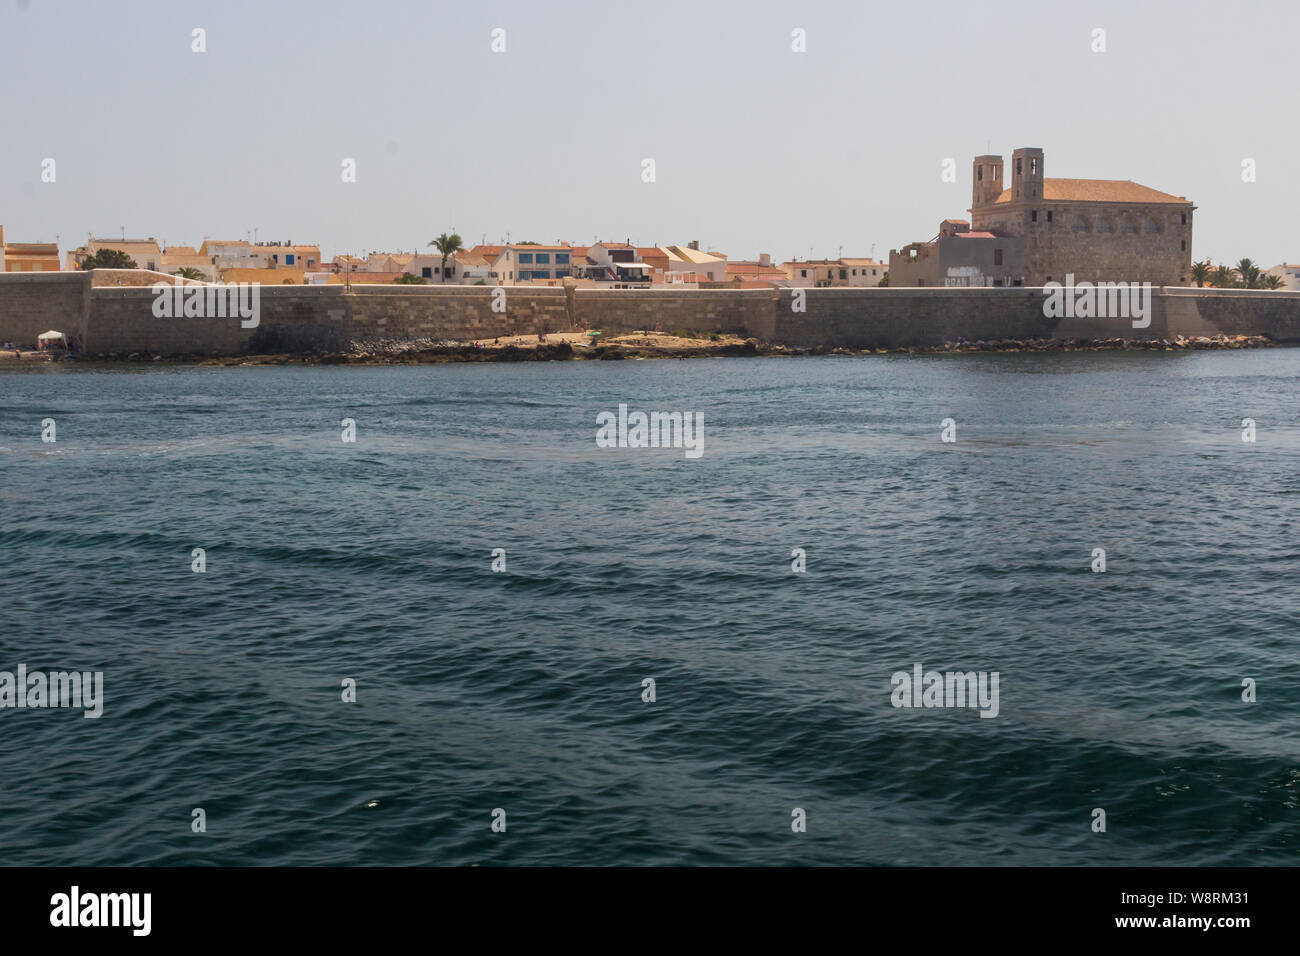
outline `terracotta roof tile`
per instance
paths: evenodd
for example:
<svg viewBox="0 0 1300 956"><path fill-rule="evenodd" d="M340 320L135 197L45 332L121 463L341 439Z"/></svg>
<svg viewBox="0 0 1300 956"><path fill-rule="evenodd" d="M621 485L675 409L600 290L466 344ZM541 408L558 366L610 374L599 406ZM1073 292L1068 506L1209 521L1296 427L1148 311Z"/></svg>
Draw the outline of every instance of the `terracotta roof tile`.
<svg viewBox="0 0 1300 956"><path fill-rule="evenodd" d="M1125 203L1152 203L1191 204L1186 198L1172 195L1131 181L1044 178L1043 201L1083 201ZM997 197L996 203L1011 203L1012 190L1006 189Z"/></svg>

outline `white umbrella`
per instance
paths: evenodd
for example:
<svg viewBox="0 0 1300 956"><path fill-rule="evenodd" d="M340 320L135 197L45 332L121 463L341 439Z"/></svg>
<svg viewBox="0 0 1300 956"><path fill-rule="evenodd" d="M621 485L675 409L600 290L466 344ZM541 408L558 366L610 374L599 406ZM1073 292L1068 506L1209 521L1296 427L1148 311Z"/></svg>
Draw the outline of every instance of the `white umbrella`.
<svg viewBox="0 0 1300 956"><path fill-rule="evenodd" d="M38 335L38 340L42 340L63 339L64 337L63 333L53 330Z"/></svg>

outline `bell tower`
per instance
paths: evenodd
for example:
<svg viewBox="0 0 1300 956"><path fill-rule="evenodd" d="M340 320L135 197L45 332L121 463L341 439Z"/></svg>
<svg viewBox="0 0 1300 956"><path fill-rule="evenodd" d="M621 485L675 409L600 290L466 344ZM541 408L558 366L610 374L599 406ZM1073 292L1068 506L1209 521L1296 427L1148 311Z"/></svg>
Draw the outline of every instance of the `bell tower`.
<svg viewBox="0 0 1300 956"><path fill-rule="evenodd" d="M1014 150L1012 156L1012 194L1011 198L1013 202L1037 202L1043 200L1044 164L1043 149L1026 147Z"/></svg>
<svg viewBox="0 0 1300 956"><path fill-rule="evenodd" d="M982 155L974 158L972 171L973 177L972 208L994 203L1003 190L1003 161L1001 155Z"/></svg>

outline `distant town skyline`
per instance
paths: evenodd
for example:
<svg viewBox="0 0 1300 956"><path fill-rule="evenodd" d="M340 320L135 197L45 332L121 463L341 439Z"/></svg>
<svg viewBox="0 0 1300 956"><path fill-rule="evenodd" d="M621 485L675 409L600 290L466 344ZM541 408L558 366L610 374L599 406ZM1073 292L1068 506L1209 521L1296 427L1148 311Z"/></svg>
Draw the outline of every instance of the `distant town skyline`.
<svg viewBox="0 0 1300 956"><path fill-rule="evenodd" d="M0 7L0 54L7 66L0 216L13 242L58 241L64 254L88 237L154 237L176 247L247 237L318 244L325 254L426 250L430 238L454 228L467 242L624 240L643 245L699 243L736 259L889 255L889 250L931 236L942 218L969 218L972 157L1032 145L1047 150L1047 176L1129 180L1192 200L1197 208L1193 258L1231 263L1246 255L1265 266L1300 258L1284 212L1300 205L1292 164L1300 136L1289 121L1293 41L1300 13L1284 3L1097 3L1073 10L1031 3L941 3L921 22L915 8L870 8L847 2L615 5L575 2L555 10L526 4L296 4L132 2L123 7L21 0Z"/></svg>

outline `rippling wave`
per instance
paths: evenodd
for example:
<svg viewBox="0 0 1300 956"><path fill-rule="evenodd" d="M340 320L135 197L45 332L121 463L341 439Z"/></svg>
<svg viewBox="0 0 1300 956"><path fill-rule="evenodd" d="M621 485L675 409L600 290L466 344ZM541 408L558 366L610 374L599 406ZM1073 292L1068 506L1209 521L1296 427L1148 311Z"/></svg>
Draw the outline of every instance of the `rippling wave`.
<svg viewBox="0 0 1300 956"><path fill-rule="evenodd" d="M353 368L170 368L0 372L0 669L104 671L104 716L90 721L74 710L2 710L0 837L9 864L1249 864L1294 862L1300 845L1300 700L1295 681L1300 602L1296 598L1300 351L939 356ZM704 455L595 447L596 414L618 408L704 413ZM891 674L924 668L1000 673L999 713L892 707ZM957 421L957 443L939 442L941 420ZM1241 442L1241 419L1257 420L1258 442ZM39 439L45 417L58 421L57 444ZM794 807L807 810L807 833L790 832ZM342 418L357 421L356 444L340 441ZM1091 832L1093 808L1106 809L1107 833ZM1107 573L1092 573L1093 548L1106 549ZM507 811L507 833L491 832L494 809ZM205 810L207 832L191 832L193 809ZM206 571L191 571L193 548L205 549ZM807 572L791 572L795 548L806 552ZM1243 702L1242 680L1254 680L1259 700ZM506 550L506 573L491 571L496 548ZM356 703L342 701L344 680L356 681Z"/></svg>

